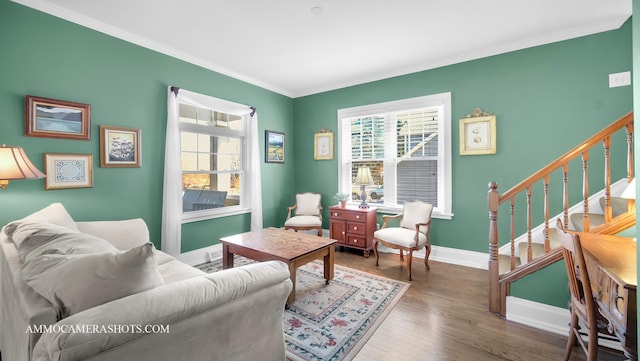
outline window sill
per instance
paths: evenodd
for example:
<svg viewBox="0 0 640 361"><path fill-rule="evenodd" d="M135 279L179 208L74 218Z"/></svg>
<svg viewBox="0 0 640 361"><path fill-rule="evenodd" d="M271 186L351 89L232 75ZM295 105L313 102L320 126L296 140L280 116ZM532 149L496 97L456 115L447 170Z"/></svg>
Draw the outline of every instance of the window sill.
<svg viewBox="0 0 640 361"><path fill-rule="evenodd" d="M183 224L195 222L212 219L220 218L237 215L249 213L252 211L248 208L228 207L232 209L218 209L214 212L205 210L206 211L196 211L187 213L183 213L181 223Z"/></svg>
<svg viewBox="0 0 640 361"><path fill-rule="evenodd" d="M396 214L403 212L403 207L396 207L386 206L379 204L372 203L368 203L370 207L375 207L379 213L383 213ZM454 217L453 213L445 213L438 211L434 209L432 214L432 218L450 220ZM360 203L355 202L350 204L352 204L356 206Z"/></svg>

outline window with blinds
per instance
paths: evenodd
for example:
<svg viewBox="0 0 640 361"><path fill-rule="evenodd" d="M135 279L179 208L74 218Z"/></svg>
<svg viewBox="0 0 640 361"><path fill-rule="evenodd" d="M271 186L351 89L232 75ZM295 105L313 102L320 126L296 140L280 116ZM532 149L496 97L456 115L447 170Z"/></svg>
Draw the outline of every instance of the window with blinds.
<svg viewBox="0 0 640 361"><path fill-rule="evenodd" d="M380 208L400 209L404 202L418 199L434 204L434 213L438 211L445 216L450 216L451 203L450 176L451 171L450 138L450 93L340 110L339 115L340 126L339 130L340 192L350 191L353 201L360 201L361 185L355 183L359 168L369 167L373 179L372 184L365 186L367 202Z"/></svg>

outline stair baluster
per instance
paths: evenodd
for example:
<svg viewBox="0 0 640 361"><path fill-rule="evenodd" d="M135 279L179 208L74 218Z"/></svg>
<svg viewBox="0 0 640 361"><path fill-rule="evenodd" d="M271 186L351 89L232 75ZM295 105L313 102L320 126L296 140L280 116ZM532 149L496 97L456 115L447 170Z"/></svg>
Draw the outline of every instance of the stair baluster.
<svg viewBox="0 0 640 361"><path fill-rule="evenodd" d="M562 254L558 248L552 248L551 241L552 235L550 225L551 202L549 193L552 180L551 174L562 168L562 216L566 225L570 224L569 205L569 165L572 160L582 157L582 200L584 231L602 233L617 232L635 223L635 207L631 210L633 202L629 202L629 210L634 212L614 217L610 191L611 183L611 149L612 135L625 128L627 147L627 180L633 179L633 113L631 112L577 146L502 194L498 194L498 183L489 182L489 191L487 196L489 215L489 310L502 316L506 316L506 297L510 294L510 283L562 259ZM605 194L604 198L605 224L592 226L589 216L589 166L590 150L601 142L604 146L604 178ZM543 181L544 215L544 254L534 259L533 224L533 185L540 181ZM498 219L499 207L509 201L510 223L510 262L503 264L506 272L500 274L500 265ZM526 264L518 265L516 251L516 211L515 206L516 196L524 194L526 198L526 250L519 248L521 258L526 251Z"/></svg>
<svg viewBox="0 0 640 361"><path fill-rule="evenodd" d="M590 232L589 204L589 187L588 170L589 152L588 150L582 153L583 173L583 232Z"/></svg>

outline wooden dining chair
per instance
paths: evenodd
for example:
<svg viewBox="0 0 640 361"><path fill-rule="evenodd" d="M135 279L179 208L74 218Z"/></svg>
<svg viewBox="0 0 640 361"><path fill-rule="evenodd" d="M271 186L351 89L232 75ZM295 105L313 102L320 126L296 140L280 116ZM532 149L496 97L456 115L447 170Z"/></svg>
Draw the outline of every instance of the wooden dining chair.
<svg viewBox="0 0 640 361"><path fill-rule="evenodd" d="M619 340L607 328L608 321L598 314L598 306L592 291L591 284L579 235L565 231L562 221L558 218L557 225L569 282L571 319L569 335L566 347L564 361L569 360L576 341L585 353L588 361L593 361L597 360L599 348L604 348L611 352L622 355L622 352L599 344L599 338L615 341Z"/></svg>

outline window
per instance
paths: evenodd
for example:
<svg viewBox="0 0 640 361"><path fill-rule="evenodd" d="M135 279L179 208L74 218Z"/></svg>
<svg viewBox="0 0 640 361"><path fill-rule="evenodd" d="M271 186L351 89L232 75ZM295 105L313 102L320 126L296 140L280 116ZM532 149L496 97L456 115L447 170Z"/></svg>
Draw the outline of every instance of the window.
<svg viewBox="0 0 640 361"><path fill-rule="evenodd" d="M401 209L403 202L418 199L434 204L434 217L451 219L451 93L443 93L434 95L344 109L338 110L339 132L339 192L352 194L352 200L356 201L360 200L361 186L354 184L359 167L369 167L375 184L365 187L367 202L382 210L397 211Z"/></svg>
<svg viewBox="0 0 640 361"><path fill-rule="evenodd" d="M244 207L245 182L246 158L246 117L242 115L232 114L196 105L179 102L178 107L179 117L182 176L182 202L183 220L198 220L219 215L225 215Z"/></svg>

